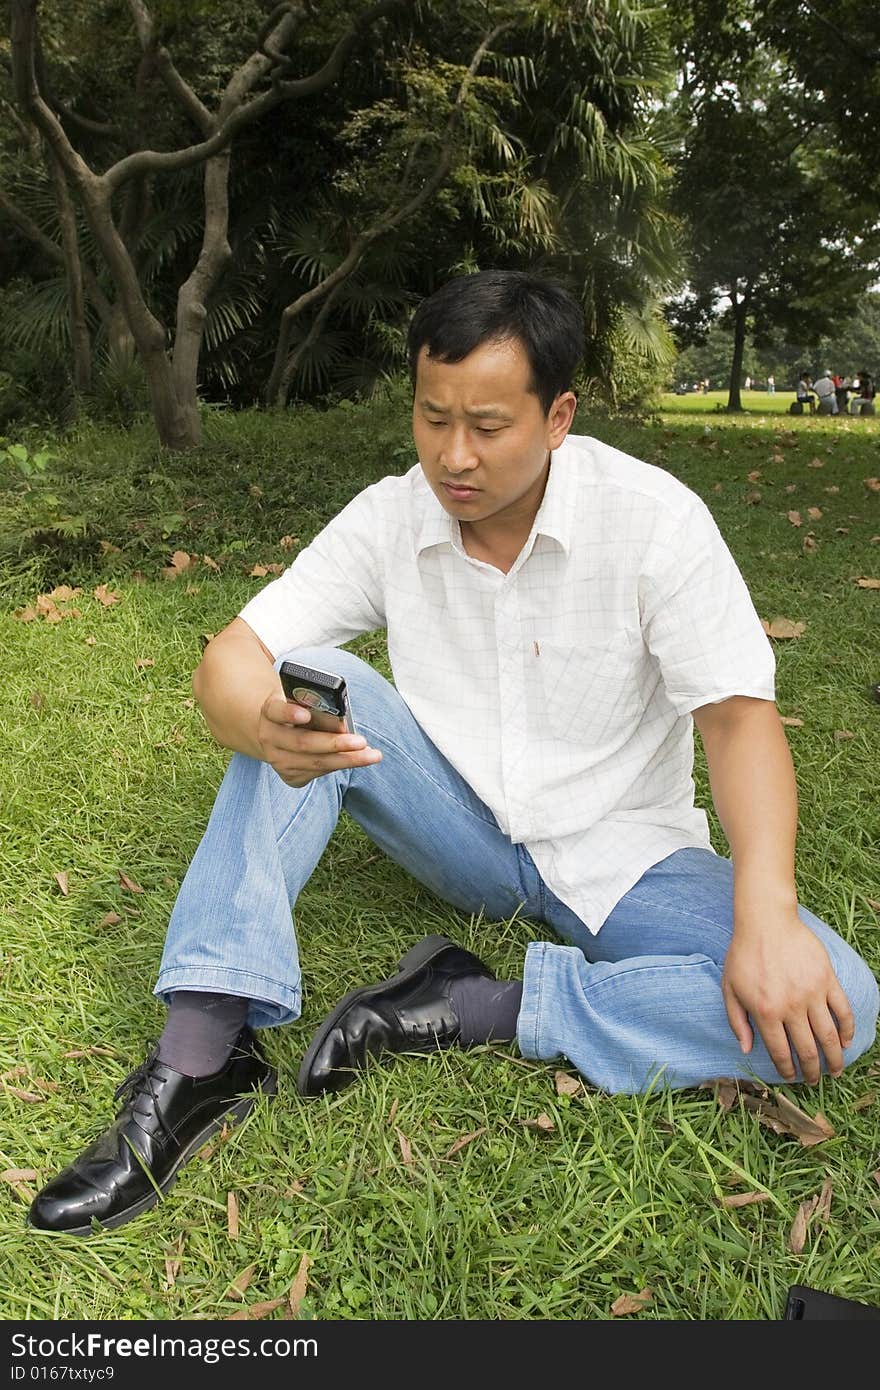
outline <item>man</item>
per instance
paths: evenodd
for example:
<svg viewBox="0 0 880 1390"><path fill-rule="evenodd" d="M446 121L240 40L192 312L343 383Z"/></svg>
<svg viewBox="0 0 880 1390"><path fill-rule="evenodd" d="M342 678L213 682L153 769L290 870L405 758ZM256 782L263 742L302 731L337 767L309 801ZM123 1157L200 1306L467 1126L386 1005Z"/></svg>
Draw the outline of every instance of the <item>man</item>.
<svg viewBox="0 0 880 1390"><path fill-rule="evenodd" d="M814 1082L860 1055L874 1039L878 986L864 963L827 925L798 905L793 874L797 798L788 746L773 701L773 656L740 575L705 505L672 476L593 440L569 436L576 403L570 385L582 346L582 315L565 290L525 273L490 271L452 281L418 308L409 335L417 467L364 489L207 647L193 685L211 731L234 755L174 909L156 990L171 1006L158 1048L123 1086L126 1102L113 1126L34 1200L33 1225L88 1234L93 1221L118 1226L148 1207L231 1108L240 1115L276 1083L251 1031L298 1018L302 984L290 909L322 854L343 806L388 855L455 908L499 921L521 912L571 944L532 943L521 981L498 981L476 956L438 935L411 946L388 979L351 989L319 1027L300 1066L298 1089L307 1096L343 1086L377 1055L516 1039L526 1057L567 1057L596 1087L637 1093L659 1079L678 1088L723 1075ZM357 734L310 731L309 712L283 699L277 668L286 657L346 680ZM733 865L710 850L705 814L693 807L693 721L705 742L715 804L733 851ZM394 686L337 644L385 625Z"/></svg>
<svg viewBox="0 0 880 1390"><path fill-rule="evenodd" d="M818 399L818 414L823 415L837 415L838 409L835 381L830 372L825 370L815 382L813 388Z"/></svg>

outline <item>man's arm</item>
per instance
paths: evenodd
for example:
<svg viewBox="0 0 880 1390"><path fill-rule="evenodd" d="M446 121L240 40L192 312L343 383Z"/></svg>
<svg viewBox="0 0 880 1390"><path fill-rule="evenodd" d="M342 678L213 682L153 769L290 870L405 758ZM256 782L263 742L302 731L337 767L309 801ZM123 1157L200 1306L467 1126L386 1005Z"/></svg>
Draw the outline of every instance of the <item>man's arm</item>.
<svg viewBox="0 0 880 1390"><path fill-rule="evenodd" d="M317 776L347 768L380 762L382 753L369 747L362 735L320 732L309 728L310 712L286 700L278 674L274 671L272 654L243 619L237 617L208 644L192 682L194 695L216 740L226 747L270 764L286 784L299 788Z"/></svg>
<svg viewBox="0 0 880 1390"><path fill-rule="evenodd" d="M714 805L730 846L734 870L734 934L725 964L722 985L730 1025L745 1053L752 1049L751 1017L782 1076L794 1080L793 1049L807 1082L819 1080L819 1047L831 1072L839 1075L843 1065L841 1049L851 1043L854 1027L851 1010L820 941L798 918L794 868L798 797L789 746L774 702L737 696L693 710L693 717L704 744Z"/></svg>

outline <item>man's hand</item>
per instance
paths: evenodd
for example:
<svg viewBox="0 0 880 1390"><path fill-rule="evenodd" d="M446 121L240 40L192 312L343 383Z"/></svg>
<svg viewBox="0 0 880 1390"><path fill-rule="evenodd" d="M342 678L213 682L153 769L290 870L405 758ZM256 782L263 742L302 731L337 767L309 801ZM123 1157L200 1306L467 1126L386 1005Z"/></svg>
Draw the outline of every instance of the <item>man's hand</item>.
<svg viewBox="0 0 880 1390"><path fill-rule="evenodd" d="M749 1015L782 1077L789 1081L795 1080L793 1053L807 1082L814 1085L820 1077L820 1048L830 1073L839 1076L843 1068L842 1050L851 1044L854 1032L853 1014L821 942L794 912L770 924L753 916L737 923L723 970L722 991L730 1025L744 1053L751 1051L753 1036Z"/></svg>
<svg viewBox="0 0 880 1390"><path fill-rule="evenodd" d="M368 746L363 736L346 733L340 720L340 733L316 731L308 727L311 717L309 711L277 694L270 694L261 706L257 735L262 759L271 765L285 783L299 789L316 777L347 768L370 765L381 761L381 752Z"/></svg>

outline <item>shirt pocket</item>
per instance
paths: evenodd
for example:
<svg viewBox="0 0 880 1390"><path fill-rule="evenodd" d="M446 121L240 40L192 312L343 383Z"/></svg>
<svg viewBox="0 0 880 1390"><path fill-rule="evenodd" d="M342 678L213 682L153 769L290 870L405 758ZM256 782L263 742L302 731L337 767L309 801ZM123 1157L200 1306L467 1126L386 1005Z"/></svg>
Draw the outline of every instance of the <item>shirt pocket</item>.
<svg viewBox="0 0 880 1390"><path fill-rule="evenodd" d="M538 735L559 738L582 744L616 743L625 741L640 718L657 682L650 655L639 633L624 632L602 644L563 644L538 638L532 656L533 679L530 683L530 725Z"/></svg>

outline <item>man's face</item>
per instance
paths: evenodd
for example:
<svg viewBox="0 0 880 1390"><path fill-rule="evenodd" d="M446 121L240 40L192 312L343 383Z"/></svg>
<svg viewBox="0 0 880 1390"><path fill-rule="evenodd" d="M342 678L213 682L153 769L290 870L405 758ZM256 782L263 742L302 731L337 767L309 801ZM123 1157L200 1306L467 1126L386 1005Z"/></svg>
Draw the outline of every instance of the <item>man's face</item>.
<svg viewBox="0 0 880 1390"><path fill-rule="evenodd" d="M431 358L423 347L418 360L413 410L413 435L422 468L428 482L444 509L461 522L476 524L492 519L492 530L508 521L514 530L529 529L540 504L547 478L550 451L559 446L570 426L576 402L572 392L561 393L546 416L537 395L529 389L532 374L525 350L518 340L483 343L458 363L444 363Z"/></svg>

